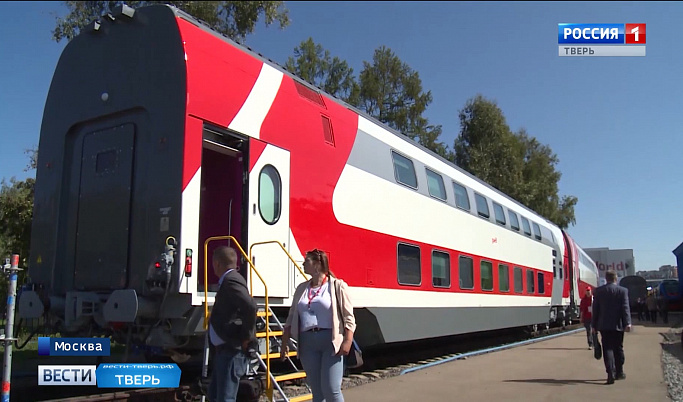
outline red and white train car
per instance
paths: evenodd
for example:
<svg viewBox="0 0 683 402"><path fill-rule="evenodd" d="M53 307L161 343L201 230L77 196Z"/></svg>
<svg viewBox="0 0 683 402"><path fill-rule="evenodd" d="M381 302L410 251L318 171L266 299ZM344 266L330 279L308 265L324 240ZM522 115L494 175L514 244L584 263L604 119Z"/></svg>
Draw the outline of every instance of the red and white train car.
<svg viewBox="0 0 683 402"><path fill-rule="evenodd" d="M201 346L204 293L204 241L211 236L233 235L245 250L258 243L276 240L300 263L306 251L317 247L329 253L332 271L349 283L358 323L357 340L364 346L547 323L566 309L571 294L588 284L595 287L594 264L581 265L579 248L562 230L511 198L348 105L299 80L279 66L203 26L193 18L168 6L152 6L125 13L120 11L88 27L65 48L55 73L46 104L40 139L30 264L31 288L23 291L19 313L24 317L48 316L63 334L103 333L129 337L128 341L169 350ZM301 277L277 244L258 244L253 249L254 264L267 283L270 304L285 310ZM212 304L217 279L209 269L208 299ZM160 257L168 243L177 249L174 262ZM254 281L254 295L262 301L265 289Z"/></svg>

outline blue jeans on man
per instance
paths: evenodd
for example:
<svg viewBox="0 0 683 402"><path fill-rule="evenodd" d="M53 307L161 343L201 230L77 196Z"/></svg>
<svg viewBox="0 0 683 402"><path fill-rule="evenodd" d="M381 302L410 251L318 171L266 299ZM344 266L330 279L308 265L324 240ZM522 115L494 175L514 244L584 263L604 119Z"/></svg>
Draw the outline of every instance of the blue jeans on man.
<svg viewBox="0 0 683 402"><path fill-rule="evenodd" d="M594 347L593 342L592 327L592 323L589 319L583 323L586 331L588 345L590 350Z"/></svg>
<svg viewBox="0 0 683 402"><path fill-rule="evenodd" d="M249 359L245 353L240 349L227 347L217 348L213 361L214 361L208 395L211 402L235 402L239 388L239 381L247 372L249 363Z"/></svg>

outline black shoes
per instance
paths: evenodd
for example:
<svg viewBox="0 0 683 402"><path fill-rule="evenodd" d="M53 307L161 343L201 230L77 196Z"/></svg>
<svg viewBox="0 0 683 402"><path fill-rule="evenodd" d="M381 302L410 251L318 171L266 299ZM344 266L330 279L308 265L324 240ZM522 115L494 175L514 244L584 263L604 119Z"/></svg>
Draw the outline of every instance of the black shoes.
<svg viewBox="0 0 683 402"><path fill-rule="evenodd" d="M624 380L627 378L626 377L625 373L621 372L623 373L618 373L614 376L608 376L606 383L606 385L610 385L615 383L615 380Z"/></svg>

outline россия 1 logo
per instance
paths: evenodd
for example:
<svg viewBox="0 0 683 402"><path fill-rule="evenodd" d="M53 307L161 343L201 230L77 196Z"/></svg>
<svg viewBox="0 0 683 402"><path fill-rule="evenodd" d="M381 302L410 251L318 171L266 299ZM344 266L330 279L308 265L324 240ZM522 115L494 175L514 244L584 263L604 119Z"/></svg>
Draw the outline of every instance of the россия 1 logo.
<svg viewBox="0 0 683 402"><path fill-rule="evenodd" d="M642 23L634 24L595 24L573 23L558 23L558 32L559 56L646 56L646 24Z"/></svg>

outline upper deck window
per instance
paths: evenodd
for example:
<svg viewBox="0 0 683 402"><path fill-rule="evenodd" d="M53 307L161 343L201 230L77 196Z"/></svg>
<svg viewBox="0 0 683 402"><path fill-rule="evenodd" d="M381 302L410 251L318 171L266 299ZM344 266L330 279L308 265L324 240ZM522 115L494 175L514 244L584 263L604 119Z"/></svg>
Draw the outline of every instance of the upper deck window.
<svg viewBox="0 0 683 402"><path fill-rule="evenodd" d="M504 225L506 224L505 214L503 208L500 204L493 202L494 213L497 224Z"/></svg>
<svg viewBox="0 0 683 402"><path fill-rule="evenodd" d="M516 213L510 210L508 210L508 212L510 220L511 228L516 231L520 231L520 227L517 215Z"/></svg>
<svg viewBox="0 0 683 402"><path fill-rule="evenodd" d="M534 236L537 240L541 240L542 239L540 227L537 223L533 222L532 221L533 231Z"/></svg>
<svg viewBox="0 0 683 402"><path fill-rule="evenodd" d="M441 175L429 169L426 169L429 194L433 197L445 201L447 197L444 183Z"/></svg>
<svg viewBox="0 0 683 402"><path fill-rule="evenodd" d="M453 187L455 195L456 207L469 211L470 209L470 202L468 196L467 191L465 187L455 182L452 182Z"/></svg>
<svg viewBox="0 0 683 402"><path fill-rule="evenodd" d="M528 219L524 217L522 217L523 230L525 235L530 236L531 236L532 233L531 232L530 224Z"/></svg>
<svg viewBox="0 0 683 402"><path fill-rule="evenodd" d="M485 197L479 194L475 193L475 198L477 209L479 216L486 218L490 218L490 214L488 205L487 201Z"/></svg>
<svg viewBox="0 0 683 402"><path fill-rule="evenodd" d="M392 150L392 156L394 167L395 177L398 182L412 188L417 189L417 180L414 166L413 161L399 154Z"/></svg>

